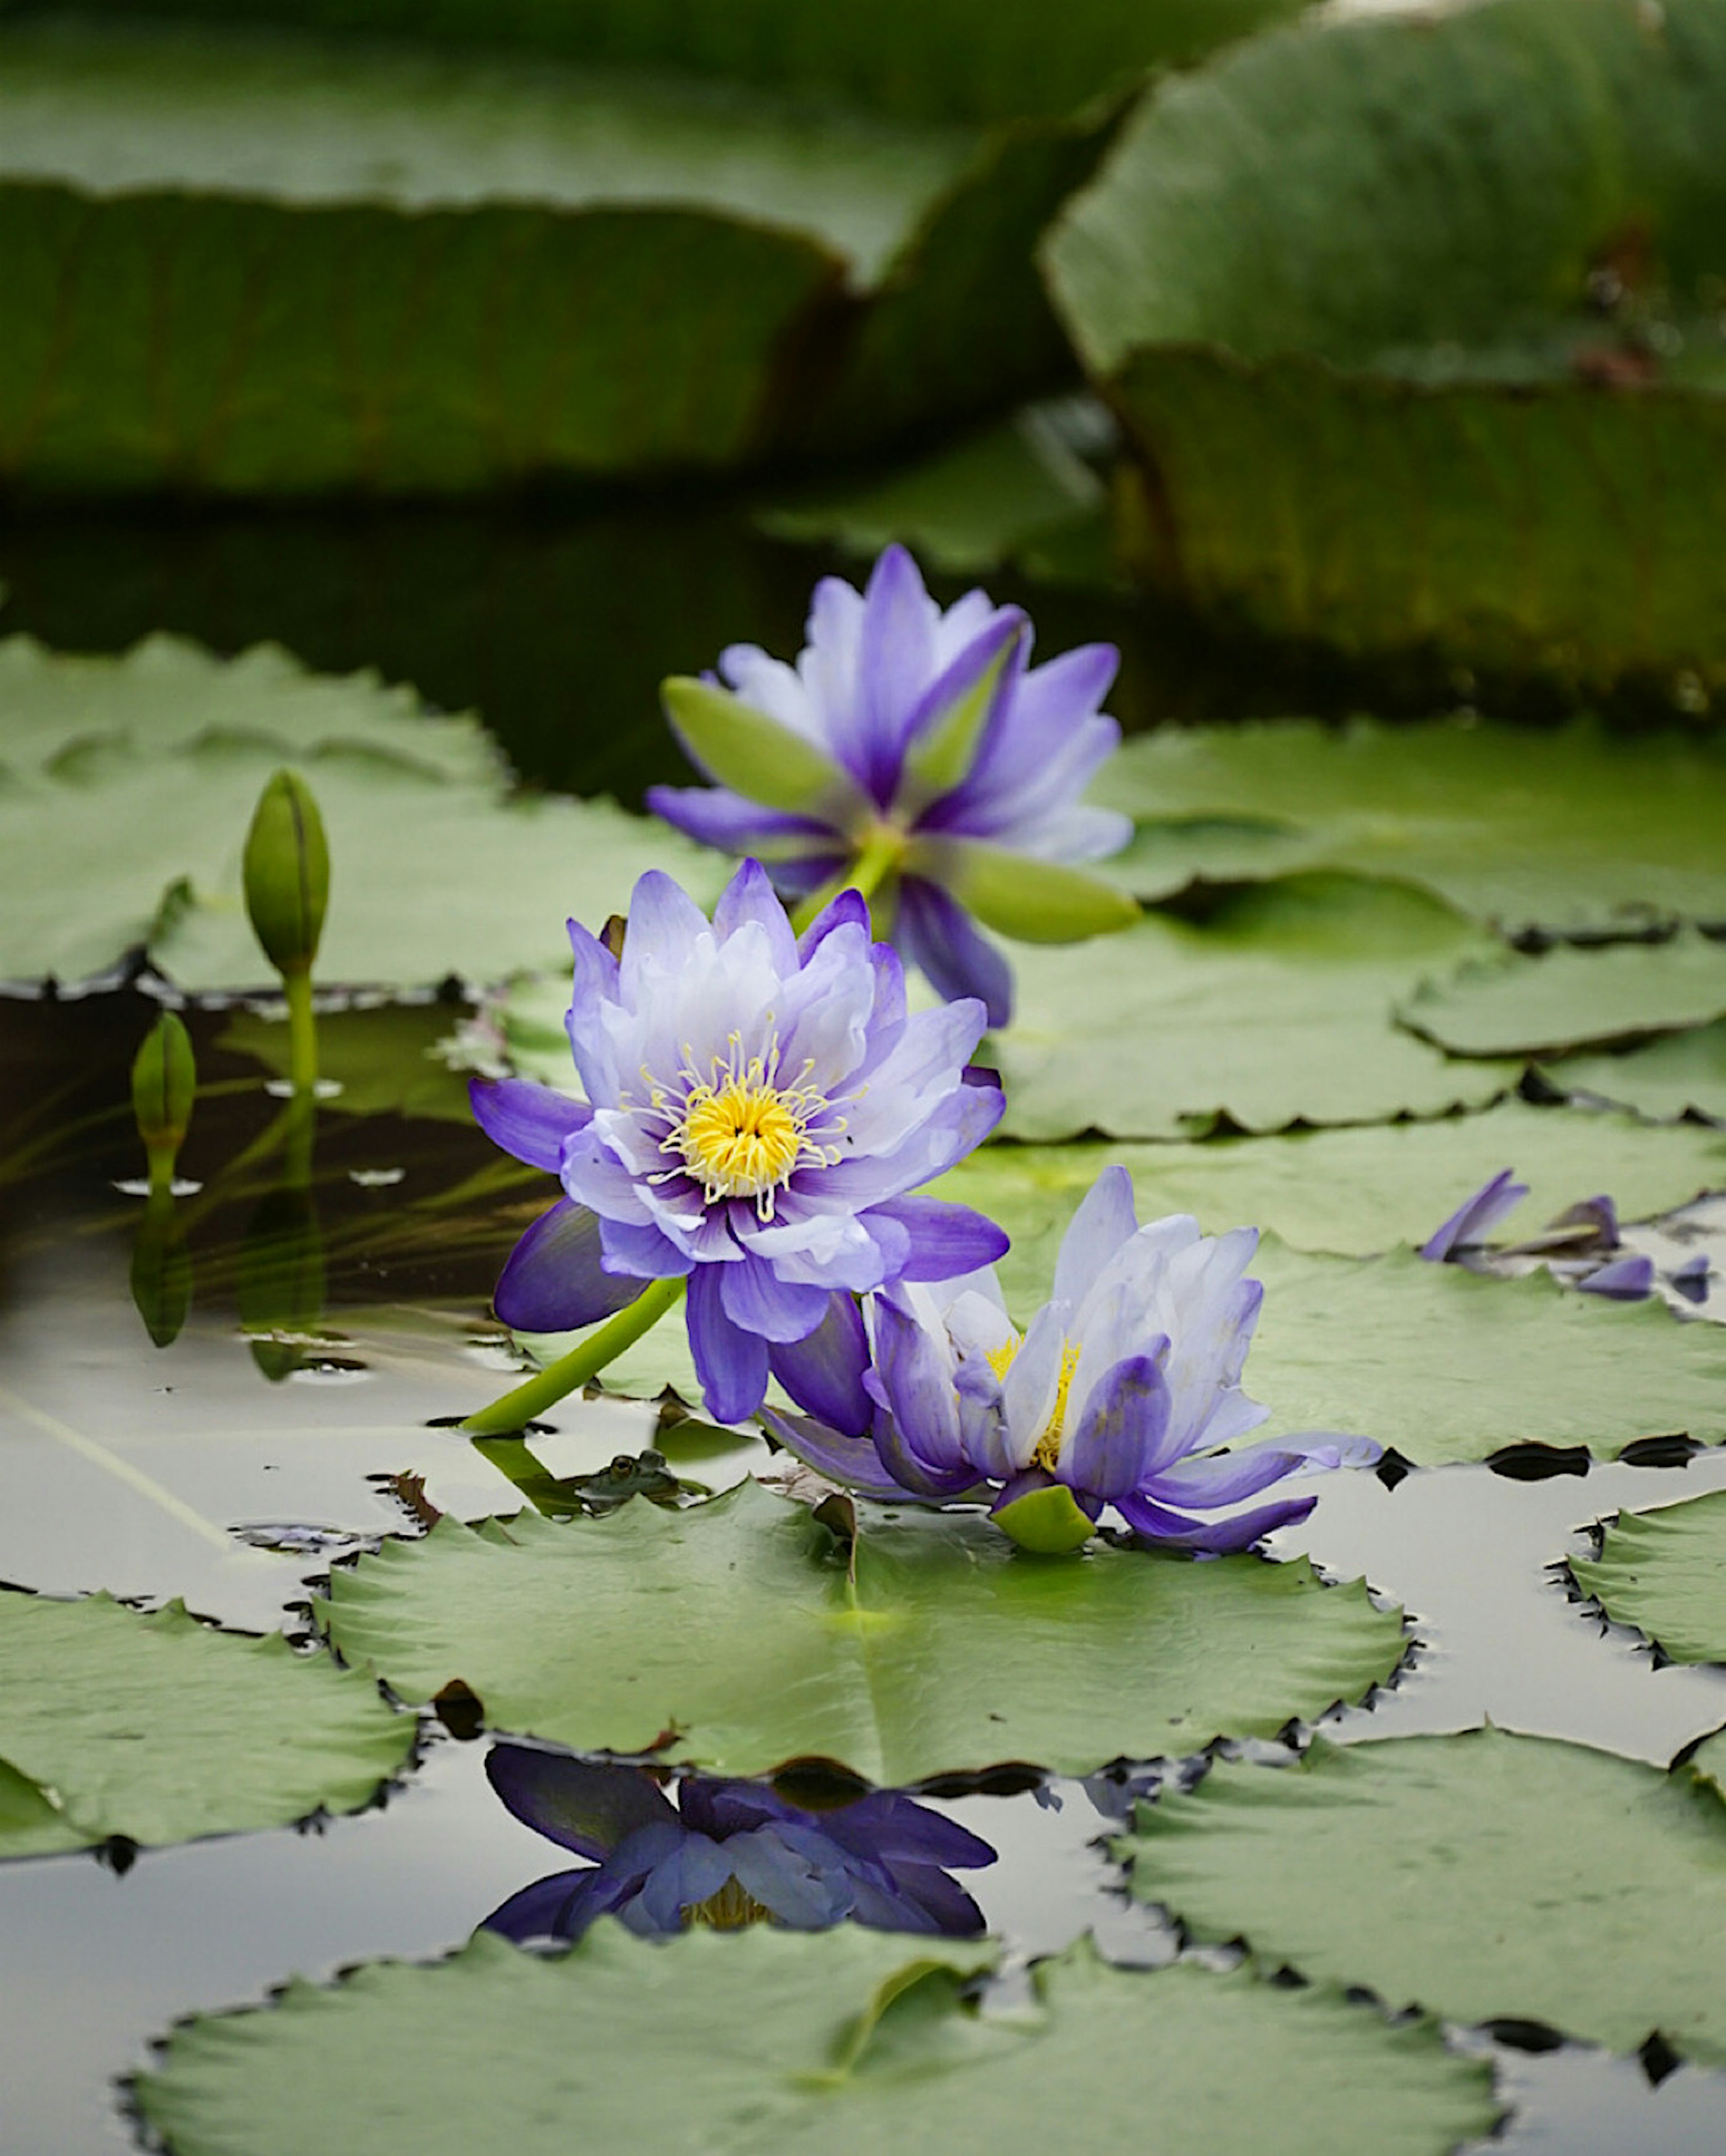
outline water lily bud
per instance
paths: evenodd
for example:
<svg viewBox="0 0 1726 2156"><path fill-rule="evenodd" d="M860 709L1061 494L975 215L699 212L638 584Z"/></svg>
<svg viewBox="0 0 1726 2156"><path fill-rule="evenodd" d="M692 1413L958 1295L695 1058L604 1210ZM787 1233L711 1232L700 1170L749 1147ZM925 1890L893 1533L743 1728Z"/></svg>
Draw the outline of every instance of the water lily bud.
<svg viewBox="0 0 1726 2156"><path fill-rule="evenodd" d="M196 1088L195 1057L186 1027L177 1014L162 1011L138 1051L131 1070L131 1094L137 1130L152 1163L153 1177L159 1159L169 1175L191 1118Z"/></svg>
<svg viewBox="0 0 1726 2156"><path fill-rule="evenodd" d="M258 939L270 963L284 975L308 973L316 956L328 898L329 858L322 821L311 791L298 773L285 769L276 772L263 790L249 829L244 852L244 885L247 910Z"/></svg>

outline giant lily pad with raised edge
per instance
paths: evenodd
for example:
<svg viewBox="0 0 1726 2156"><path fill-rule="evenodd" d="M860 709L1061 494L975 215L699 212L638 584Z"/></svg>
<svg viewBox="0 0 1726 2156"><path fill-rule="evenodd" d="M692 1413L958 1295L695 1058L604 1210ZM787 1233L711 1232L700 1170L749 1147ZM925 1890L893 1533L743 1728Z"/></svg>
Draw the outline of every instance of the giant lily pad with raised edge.
<svg viewBox="0 0 1726 2156"><path fill-rule="evenodd" d="M1251 879L1318 866L1411 881L1512 934L1534 928L1566 934L1636 931L1679 920L1726 922L1726 866L1718 838L1726 818L1726 752L1718 737L1687 732L1617 737L1585 720L1551 731L1444 718L1399 727L1361 719L1338 727L1304 721L1158 731L1128 742L1100 776L1092 793L1139 821L1132 847L1107 869L1147 899L1167 896L1195 879Z"/></svg>
<svg viewBox="0 0 1726 2156"><path fill-rule="evenodd" d="M1470 1055L1560 1055L1566 1050L1697 1026L1726 1015L1726 945L1691 931L1663 942L1615 944L1604 949L1559 946L1537 956L1511 952L1489 960L1468 962L1447 978L1425 983L1400 1007L1403 1024L1451 1053Z"/></svg>
<svg viewBox="0 0 1726 2156"><path fill-rule="evenodd" d="M1545 1272L1507 1280L1424 1260L1406 1250L1363 1262L1292 1252L1266 1239L1253 1265L1267 1290L1244 1383L1272 1409L1270 1433L1322 1428L1369 1435L1418 1466L1482 1458L1512 1441L1585 1445L1597 1458L1613 1458L1636 1439L1683 1430L1701 1442L1726 1440L1726 1336L1718 1326L1676 1318L1661 1301L1621 1304L1564 1288Z"/></svg>
<svg viewBox="0 0 1726 2156"><path fill-rule="evenodd" d="M1132 1173L1139 1219L1190 1212L1207 1234L1256 1224L1298 1250L1364 1257L1424 1241L1470 1193L1505 1167L1513 1167L1531 1193L1503 1235L1533 1234L1578 1200L1607 1192L1626 1219L1654 1215L1726 1183L1726 1138L1698 1126L1652 1126L1629 1116L1531 1106L1509 1100L1477 1115L1195 1142L985 1147L955 1167L931 1191L980 1209L1009 1233L1013 1248L998 1266L1011 1307L1025 1317L1049 1295L1058 1241L1078 1203L1105 1166L1118 1160Z"/></svg>
<svg viewBox="0 0 1726 2156"><path fill-rule="evenodd" d="M157 636L118 660L52 654L26 637L0 643L0 687L8 720L0 750L0 980L75 982L102 974L140 947L179 988L193 992L275 985L244 911L239 866L249 821L264 783L285 762L302 770L320 803L332 851L331 900L317 972L322 982L395 987L430 986L453 974L486 982L526 967L567 963L566 916L602 921L647 867L665 866L703 896L718 886L722 860L610 803L507 798L509 773L475 721L427 716L409 690L386 688L372 676L318 677L268 646L225 662L181 639Z"/></svg>
<svg viewBox="0 0 1726 2156"><path fill-rule="evenodd" d="M407 1763L415 1735L413 1717L390 1710L364 1676L339 1669L327 1656L298 1654L280 1634L257 1639L220 1633L197 1622L179 1603L143 1616L101 1595L64 1602L0 1591L0 1856L28 1855L121 1836L147 1845L289 1823L313 1812L360 1810Z"/></svg>
<svg viewBox="0 0 1726 2156"><path fill-rule="evenodd" d="M15 331L0 357L0 469L14 485L75 494L189 490L226 495L452 494L501 485L734 468L801 448L829 456L938 418L979 417L1069 379L1075 367L1031 262L1035 238L1094 164L1114 113L1017 121L999 131L811 105L737 81L725 85L414 46L352 45L291 27L252 30L25 20L0 31L0 274L15 301Z"/></svg>
<svg viewBox="0 0 1726 2156"><path fill-rule="evenodd" d="M1196 1136L1226 1120L1248 1131L1277 1131L1294 1123L1359 1124L1482 1106L1515 1082L1515 1064L1451 1061L1395 1025L1393 1006L1425 975L1492 947L1479 929L1423 891L1348 877L1318 874L1225 894L1204 926L1153 913L1124 932L1060 950L1015 947L1015 1021L994 1042L1008 1102L1003 1132L1027 1140L1066 1137L1094 1129L1117 1137Z"/></svg>
<svg viewBox="0 0 1726 2156"><path fill-rule="evenodd" d="M1358 1700L1395 1669L1405 1645L1400 1615L1374 1608L1362 1583L1323 1587L1306 1563L1231 1558L1199 1565L1100 1545L1078 1558L1051 1561L1020 1555L983 1517L863 1507L851 1549L807 1512L750 1482L682 1512L632 1502L610 1517L554 1524L532 1514L470 1528L445 1519L420 1543L392 1545L334 1574L325 1624L345 1659L372 1670L403 1699L427 1700L458 1678L480 1697L489 1726L589 1750L651 1750L726 1774L758 1774L801 1754L828 1757L884 1785L1015 1759L1083 1773L1114 1758L1187 1754L1223 1732L1267 1735L1340 1699Z"/></svg>
<svg viewBox="0 0 1726 2156"><path fill-rule="evenodd" d="M1146 475L1134 543L1143 576L1215 616L1359 651L1433 647L1463 663L1547 667L1592 680L1687 669L1726 680L1726 562L1718 545L1715 473L1726 445L1726 343L1717 292L1726 263L1726 155L1717 117L1726 85L1726 14L1715 0L1665 0L1657 18L1632 0L1492 0L1466 9L1305 23L1264 35L1158 87L1138 110L1096 182L1064 213L1045 249L1058 307L1141 450Z"/></svg>
<svg viewBox="0 0 1726 2156"><path fill-rule="evenodd" d="M1076 2120L1091 2145L1128 2145L1153 2115L1159 2156L1201 2156L1246 2138L1296 2156L1370 2148L1375 2156L1439 2156L1495 2122L1488 2065L1449 2054L1430 2021L1395 2025L1328 1989L1298 1993L1266 1984L1247 1968L1221 1974L1187 1962L1158 1971L1110 1967L1086 1941L1035 1969L1034 2006L1009 2015L981 2011L960 1986L990 1963L990 1950L860 1931L693 1930L668 1946L639 1939L604 1921L557 1959L523 1954L486 1934L435 1967L373 1964L330 1989L295 1983L268 2010L194 2019L174 2030L160 2065L136 2084L143 2117L180 2156L286 2156L311 2144L363 2148L369 2156L449 2156L490 2144L539 2156L567 2149L573 2121L592 2145L763 2156L830 2145L865 2155L921 2146L980 2156L1006 2148L1071 2145Z"/></svg>
<svg viewBox="0 0 1726 2156"><path fill-rule="evenodd" d="M1597 1599L1610 1618L1643 1631L1675 1662L1726 1662L1726 1491L1717 1491L1651 1512L1622 1512L1606 1531L1599 1559L1571 1558L1570 1569L1580 1588Z"/></svg>
<svg viewBox="0 0 1726 2156"><path fill-rule="evenodd" d="M1726 2061L1726 1816L1715 1794L1682 1768L1673 1774L1574 1744L1486 1729L1456 1736L1390 1739L1338 1748L1318 1739L1302 1763L1282 1769L1218 1762L1190 1794L1171 1794L1139 1811L1136 1833L1117 1846L1132 1859L1133 1893L1166 1906L1201 1938L1244 1939L1266 1964L1285 1963L1312 1981L1369 1987L1392 2010L1413 2003L1451 2021L1533 2020L1621 2052L1637 2049L1655 2030L1683 2054L1714 2064Z"/></svg>

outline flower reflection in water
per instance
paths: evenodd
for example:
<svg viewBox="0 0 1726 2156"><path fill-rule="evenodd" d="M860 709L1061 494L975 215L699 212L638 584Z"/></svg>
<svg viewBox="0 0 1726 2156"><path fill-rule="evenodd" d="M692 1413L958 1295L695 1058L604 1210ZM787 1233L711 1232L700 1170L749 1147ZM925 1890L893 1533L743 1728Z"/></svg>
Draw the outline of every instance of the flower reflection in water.
<svg viewBox="0 0 1726 2156"><path fill-rule="evenodd" d="M809 1930L850 1920L877 1928L965 1937L984 1929L982 1912L948 1872L994 1863L996 1851L965 1829L902 1793L876 1790L830 1811L792 1804L764 1784L691 1774L664 1787L650 1769L578 1760L511 1743L497 1743L486 1758L487 1778L511 1812L540 1834L588 1861L525 1887L485 1919L485 1927L518 1943L577 1940L597 1917L610 1914L642 1936L670 1935L697 1923L727 1929L760 1921Z"/></svg>

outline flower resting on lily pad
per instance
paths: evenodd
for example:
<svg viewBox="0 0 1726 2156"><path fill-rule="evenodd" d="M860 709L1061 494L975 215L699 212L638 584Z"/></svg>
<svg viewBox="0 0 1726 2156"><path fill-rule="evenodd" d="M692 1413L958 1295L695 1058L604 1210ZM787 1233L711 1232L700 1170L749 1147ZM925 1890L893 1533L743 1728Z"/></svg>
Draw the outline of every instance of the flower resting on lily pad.
<svg viewBox="0 0 1726 2156"><path fill-rule="evenodd" d="M1205 1238L1189 1215L1137 1224L1130 1177L1118 1166L1106 1169L1079 1208L1060 1249L1052 1295L1021 1335L1009 1319L992 1270L939 1286L898 1286L874 1298L872 1368L837 1310L823 1332L776 1368L808 1417L768 1416L773 1434L810 1466L871 1496L937 1501L988 1494L997 1524L1025 1546L1050 1552L1079 1547L1107 1505L1146 1541L1216 1554L1245 1548L1273 1528L1305 1518L1315 1501L1308 1495L1207 1519L1302 1469L1372 1463L1380 1449L1369 1440L1323 1435L1281 1440L1220 1455L1207 1450L1245 1435L1268 1415L1239 1384L1264 1291L1245 1274L1257 1245L1254 1229Z"/></svg>
<svg viewBox="0 0 1726 2156"><path fill-rule="evenodd" d="M696 1923L727 1930L762 1920L795 1929L817 1929L849 1920L872 1928L926 1934L973 1935L984 1928L981 1911L948 1872L993 1864L997 1851L963 1828L898 1791L875 1791L838 1809L813 1812L789 1803L765 1784L697 1775L679 1780L676 1805L643 1768L591 1763L507 1743L495 1746L485 1761L489 1779L509 1810L538 1833L590 1861L525 1887L485 1920L486 1927L518 1942L578 1939L597 1917L610 1914L641 1936L670 1936Z"/></svg>
<svg viewBox="0 0 1726 2156"><path fill-rule="evenodd" d="M568 1034L585 1101L524 1081L472 1086L473 1108L490 1137L517 1158L559 1175L566 1195L527 1231L506 1265L493 1299L503 1322L529 1333L573 1330L623 1312L652 1283L687 1284L688 1336L710 1413L723 1423L742 1420L761 1405L773 1346L800 1341L822 1323L834 1291L863 1294L894 1281L943 1279L991 1261L1007 1247L1002 1231L968 1207L909 1194L977 1146L1003 1112L999 1086L966 1065L984 1024L974 1001L909 1015L899 958L871 937L866 906L854 892L838 896L799 939L759 864L747 860L730 881L711 921L669 875L650 871L635 885L620 957L574 921L569 929L576 963Z"/></svg>
<svg viewBox="0 0 1726 2156"><path fill-rule="evenodd" d="M1032 942L1068 942L1129 926L1138 909L1117 890L1075 865L1118 851L1133 833L1126 815L1082 803L1084 788L1119 742L1119 726L1098 710L1119 662L1113 646L1089 644L1030 669L1031 627L1021 611L972 591L944 612L927 593L910 555L895 545L880 557L864 593L833 577L815 587L804 649L792 665L752 645L732 645L720 656L717 680L673 678L663 688L667 716L687 753L718 785L711 788L650 788L649 806L697 840L768 860L778 888L794 900L853 884L876 902L882 931L946 998L979 997L995 1027L1010 1017L1011 969L973 921Z"/></svg>

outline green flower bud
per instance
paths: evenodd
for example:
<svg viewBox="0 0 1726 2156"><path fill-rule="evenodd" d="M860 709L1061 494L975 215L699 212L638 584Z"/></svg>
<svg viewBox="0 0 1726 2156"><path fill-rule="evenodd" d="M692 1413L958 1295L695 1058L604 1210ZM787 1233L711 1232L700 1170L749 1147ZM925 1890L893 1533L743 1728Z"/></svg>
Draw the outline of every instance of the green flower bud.
<svg viewBox="0 0 1726 2156"><path fill-rule="evenodd" d="M135 1240L129 1278L133 1301L154 1344L160 1348L171 1345L182 1331L192 1303L193 1264L184 1235L177 1224L171 1196L164 1188L153 1192Z"/></svg>
<svg viewBox="0 0 1726 2156"><path fill-rule="evenodd" d="M285 769L277 771L265 786L252 819L244 851L244 884L247 910L258 939L270 963L285 976L308 973L318 949L328 897L329 858L322 821L311 791L296 773Z"/></svg>
<svg viewBox="0 0 1726 2156"><path fill-rule="evenodd" d="M193 1048L184 1024L176 1014L164 1010L142 1043L131 1069L131 1095L137 1130L150 1158L153 1178L159 1159L163 1162L168 1177L189 1123L196 1091L196 1070Z"/></svg>

